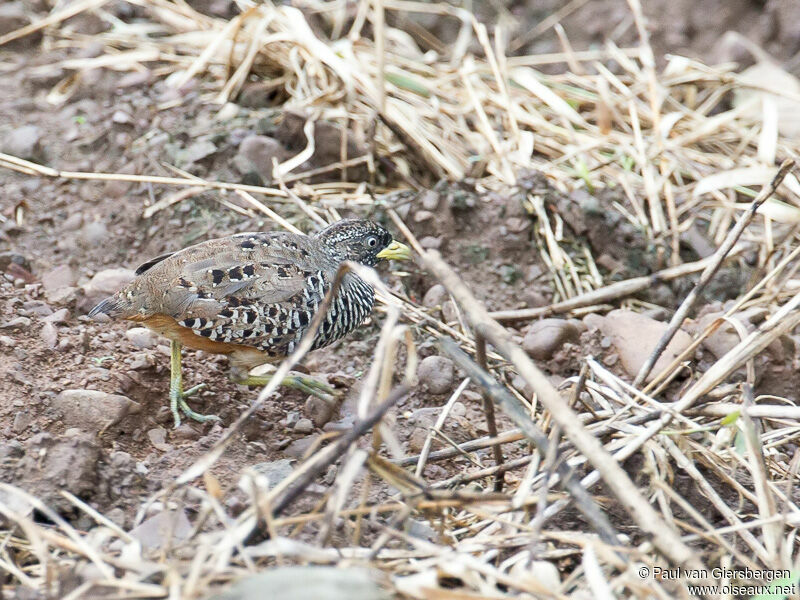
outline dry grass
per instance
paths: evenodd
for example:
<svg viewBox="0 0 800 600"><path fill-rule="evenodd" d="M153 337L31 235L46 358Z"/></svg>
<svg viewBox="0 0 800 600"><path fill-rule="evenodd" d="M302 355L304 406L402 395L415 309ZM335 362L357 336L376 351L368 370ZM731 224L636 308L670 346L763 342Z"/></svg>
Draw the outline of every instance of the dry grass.
<svg viewBox="0 0 800 600"><path fill-rule="evenodd" d="M100 574L68 597L195 598L231 580L273 564L366 564L386 572L391 589L413 598L578 597L686 597L685 582L640 577L643 566L779 568L797 572L796 528L800 519L792 484L800 464L796 450L798 408L792 398L753 398L753 368L741 386L726 378L797 324L796 225L800 220L800 181L783 171L752 223L731 238L732 225L750 206L749 200L776 177L778 162L796 157L798 146L779 129L781 104L799 99L766 77L760 90L747 86L731 66L712 67L676 56L659 73L646 39L636 48L573 53L566 39L562 55L507 57L503 31L490 32L468 13L450 6L397 0L358 1L354 21L332 3L310 0L298 3L340 35L331 43L316 36L300 8L241 3L244 12L229 22L196 13L181 1L129 0L147 11L148 24L118 25L92 38L107 49L99 57L66 61L62 66L75 71L99 66L121 70L150 70L179 87L198 77L203 100L225 106L251 74L276 81L288 96L287 106L307 111L309 147L273 171L282 185L270 189L193 178L59 172L1 155L0 165L52 177L148 181L192 190L214 188L232 210L258 210L289 230L296 213L324 222L338 218L337 206L374 202L364 186L311 185L301 201L286 185L297 179L293 170L313 149L312 125L319 118L348 124L353 131L375 131L369 169L381 158L415 185L440 178L475 178L478 189L508 191L526 170L539 169L561 190L620 186L628 200L615 208L667 252L663 280L703 270L713 276L712 264L755 248L760 276L726 315L757 307L764 310L764 323L703 373L689 351L647 385L629 385L587 355L583 372L567 380L574 399L584 390L604 409L590 411L559 394L491 316L503 322L621 301L653 280L647 278L606 285L586 247L582 263L562 242L558 216L531 190L525 204L537 221L538 250L550 269L559 302L545 309L489 314L437 255L422 252L412 232L393 211L396 224L420 253L420 262L445 284L461 308L462 322L450 325L382 289L388 307L380 339L359 400L360 433L373 432L369 451L336 442L318 450L273 490L257 474L245 474L252 503L237 519L226 515L223 495L208 469L269 390L227 432L218 445L153 500L196 507L199 514L191 537L146 553L124 532L75 498L69 499L99 524L93 532L82 534L51 512L52 527L35 523L16 507L39 501L4 483L0 510L11 527L2 533L0 565L18 585L52 591L59 571L92 563ZM499 367L515 369L536 392L528 400L491 387L494 377L483 375L487 393L521 428L464 444L457 451L423 452L421 457L383 457L396 444L390 426L370 423L407 389L391 390L395 355L402 346L409 357L404 386L413 383L414 340L400 313L424 334L452 336L469 355L490 341L489 365L502 382ZM384 11L438 12L460 24L459 38L446 55L424 55L406 34L386 27L367 37L367 24L383 23ZM476 469L455 481L422 480L424 463L516 441L526 437L536 447L522 459ZM681 233L697 222L708 226L711 237L730 251L692 265L681 265L677 250ZM320 467L341 459L338 479L314 511L282 513ZM673 484L676 474L691 481L722 518L713 524ZM372 506L367 491L356 502L345 493L359 476L365 490L381 484L395 491L392 502ZM46 21L47 43L67 47L87 44L85 37L61 30L58 12ZM584 530L561 530L553 518L577 501L589 524ZM675 403L664 402L662 392L678 371L691 372L690 383ZM648 487L639 489L619 463L637 453L642 458ZM558 587L541 577L541 560L573 565ZM612 503L636 527L619 532L602 520ZM568 491L577 484L556 463L584 470L585 497ZM431 526L437 541L425 541L406 532L411 520ZM532 67L550 62L570 64L567 74L547 77ZM369 546L363 541L364 519L378 524L383 533ZM328 534L337 523L352 541L334 548ZM488 491L502 472L526 469L497 491ZM148 216L187 195L182 191L145 210ZM256 526L270 533L269 541L247 544ZM110 19L100 1L76 4ZM738 101L720 113L720 100L735 89ZM639 31L645 35L638 0L630 1ZM445 407L431 437L444 422L463 385ZM316 544L297 541L299 534L318 531ZM301 347L281 368L287 371L306 350ZM62 100L69 96L69 80L57 85ZM697 404L703 396L726 402ZM602 480L610 498L595 485Z"/></svg>

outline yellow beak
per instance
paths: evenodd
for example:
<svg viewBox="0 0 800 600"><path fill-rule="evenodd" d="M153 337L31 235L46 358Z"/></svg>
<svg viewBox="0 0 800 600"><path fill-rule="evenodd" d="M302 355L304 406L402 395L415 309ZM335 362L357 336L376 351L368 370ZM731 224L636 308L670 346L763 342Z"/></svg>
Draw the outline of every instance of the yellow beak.
<svg viewBox="0 0 800 600"><path fill-rule="evenodd" d="M411 252L409 247L404 244L394 240L389 246L376 254L376 257L380 259L399 260L411 260Z"/></svg>

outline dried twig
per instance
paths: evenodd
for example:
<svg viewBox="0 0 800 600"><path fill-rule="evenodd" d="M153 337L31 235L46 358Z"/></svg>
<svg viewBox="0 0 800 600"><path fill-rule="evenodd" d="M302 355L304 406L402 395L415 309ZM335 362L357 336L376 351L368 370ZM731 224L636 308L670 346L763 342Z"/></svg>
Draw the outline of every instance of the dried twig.
<svg viewBox="0 0 800 600"><path fill-rule="evenodd" d="M483 406L487 422L487 431L492 438L497 437L498 433L493 404L483 388ZM476 337L476 357L478 365L485 371L488 371L486 356L486 343L484 338L479 333ZM493 445L492 449L496 466L503 465L503 455L500 445ZM495 478L494 487L494 491L498 492L502 491L503 483L502 475L498 474Z"/></svg>

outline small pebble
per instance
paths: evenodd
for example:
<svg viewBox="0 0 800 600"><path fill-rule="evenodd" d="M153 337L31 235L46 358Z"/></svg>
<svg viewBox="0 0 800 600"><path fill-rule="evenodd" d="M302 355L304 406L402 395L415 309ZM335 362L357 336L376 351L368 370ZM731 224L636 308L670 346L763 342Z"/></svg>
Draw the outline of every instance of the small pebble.
<svg viewBox="0 0 800 600"><path fill-rule="evenodd" d="M12 330L17 329L27 329L31 324L31 319L27 317L20 316L13 319L0 325L0 329L8 329Z"/></svg>
<svg viewBox="0 0 800 600"><path fill-rule="evenodd" d="M304 413L311 421L316 428L321 428L331 420L334 412L333 402L324 400L315 396L309 396L306 401L304 409Z"/></svg>
<svg viewBox="0 0 800 600"><path fill-rule="evenodd" d="M440 200L440 196L436 191L432 190L427 190L421 195L420 199L420 203L425 210L430 211L435 211L438 207Z"/></svg>
<svg viewBox="0 0 800 600"><path fill-rule="evenodd" d="M74 286L76 280L76 276L69 265L60 265L42 275L42 282L45 292L53 292L61 288Z"/></svg>
<svg viewBox="0 0 800 600"><path fill-rule="evenodd" d="M439 284L434 284L425 294L422 301L423 306L431 308L441 306L448 297L447 291L443 285Z"/></svg>
<svg viewBox="0 0 800 600"><path fill-rule="evenodd" d="M416 454L421 452L428 435L427 429L418 427L413 430L408 441L410 451Z"/></svg>
<svg viewBox="0 0 800 600"><path fill-rule="evenodd" d="M448 358L437 356L429 356L421 361L418 370L418 376L421 384L425 385L430 392L434 394L444 394L450 391L453 386L455 375L455 370L453 362Z"/></svg>
<svg viewBox="0 0 800 600"><path fill-rule="evenodd" d="M419 241L421 246L426 249L440 249L442 244L442 237L427 236L423 236Z"/></svg>
<svg viewBox="0 0 800 600"><path fill-rule="evenodd" d="M20 434L27 430L33 421L33 416L30 410L21 410L17 411L12 425L12 429L16 434Z"/></svg>
<svg viewBox="0 0 800 600"><path fill-rule="evenodd" d="M171 433L172 437L176 439L189 440L194 440L199 439L201 432L194 428L191 424L184 422L177 428L173 429Z"/></svg>
<svg viewBox="0 0 800 600"><path fill-rule="evenodd" d="M40 331L40 337L48 349L55 349L58 339L58 332L56 327L50 322L45 322Z"/></svg>
<svg viewBox="0 0 800 600"><path fill-rule="evenodd" d="M133 122L131 115L126 112L122 110L118 110L113 113L112 118L112 122L119 124L129 124Z"/></svg>
<svg viewBox="0 0 800 600"><path fill-rule="evenodd" d="M451 409L450 414L454 417L464 417L466 414L466 406L461 402L456 401L453 405Z"/></svg>
<svg viewBox="0 0 800 600"><path fill-rule="evenodd" d="M525 351L533 358L537 360L549 360L557 350L567 342L576 342L580 335L577 327L571 322L561 319L543 319L533 324L525 335L522 344Z"/></svg>
<svg viewBox="0 0 800 600"><path fill-rule="evenodd" d="M70 311L66 308L62 308L46 316L42 319L46 322L56 324L66 324L70 317Z"/></svg>
<svg viewBox="0 0 800 600"><path fill-rule="evenodd" d="M293 428L297 423L300 419L300 413L296 411L291 411L286 414L285 420L285 426L289 428Z"/></svg>
<svg viewBox="0 0 800 600"><path fill-rule="evenodd" d="M294 431L301 434L306 434L310 433L314 430L314 426L311 420L307 418L303 418L298 420L294 427Z"/></svg>
<svg viewBox="0 0 800 600"><path fill-rule="evenodd" d="M155 346L157 342L156 335L150 330L144 327L136 327L130 329L125 332L126 337L135 347L143 349L151 348Z"/></svg>
<svg viewBox="0 0 800 600"><path fill-rule="evenodd" d="M446 300L442 305L442 315L446 323L447 322L454 322L458 320L458 313L455 305L452 300Z"/></svg>
<svg viewBox="0 0 800 600"><path fill-rule="evenodd" d="M166 430L160 426L147 431L147 435L153 446L157 449L166 452L172 450L172 446L166 443Z"/></svg>

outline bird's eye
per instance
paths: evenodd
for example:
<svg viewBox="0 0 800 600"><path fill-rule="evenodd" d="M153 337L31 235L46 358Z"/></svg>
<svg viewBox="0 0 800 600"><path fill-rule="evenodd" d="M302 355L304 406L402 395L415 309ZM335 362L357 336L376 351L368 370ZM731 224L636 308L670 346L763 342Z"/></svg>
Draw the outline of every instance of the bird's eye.
<svg viewBox="0 0 800 600"><path fill-rule="evenodd" d="M372 248L376 247L378 243L378 241L376 237L369 237L367 241L368 246Z"/></svg>

